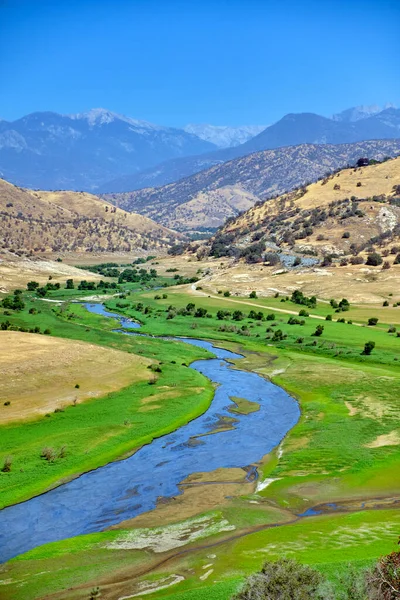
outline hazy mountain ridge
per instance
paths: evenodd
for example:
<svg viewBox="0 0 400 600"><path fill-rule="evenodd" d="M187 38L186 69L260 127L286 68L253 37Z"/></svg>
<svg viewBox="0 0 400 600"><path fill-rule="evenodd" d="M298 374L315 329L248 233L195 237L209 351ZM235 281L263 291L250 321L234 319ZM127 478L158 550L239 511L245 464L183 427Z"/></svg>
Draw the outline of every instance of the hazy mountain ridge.
<svg viewBox="0 0 400 600"><path fill-rule="evenodd" d="M234 147L244 143L265 129L268 126L264 125L258 126L259 125L239 126L218 126L207 124L188 124L183 129L188 132L198 136L199 138L214 144L219 148L223 148Z"/></svg>
<svg viewBox="0 0 400 600"><path fill-rule="evenodd" d="M364 156L381 160L386 156L397 156L400 152L400 139L393 140L370 141L351 144L335 145L307 144L258 152L209 168L177 182L158 188L149 188L126 193L103 195L107 200L127 210L132 210L148 216L164 225L181 231L206 227L215 227L222 224L227 217L235 216L242 210L248 208L248 204L272 195L279 194L324 176L326 172L355 163L359 157ZM210 201L210 207L205 201L208 197Z"/></svg>
<svg viewBox="0 0 400 600"><path fill-rule="evenodd" d="M33 113L13 122L0 121L0 175L13 183L33 188L93 190L103 182L128 172L132 173L174 157L201 153L215 149L214 145L182 130L154 125L143 121L134 120L103 109L95 109L86 113L74 115L62 115L50 112Z"/></svg>
<svg viewBox="0 0 400 600"><path fill-rule="evenodd" d="M376 114L354 121L338 121L311 113L289 114L264 130L259 134L239 146L219 150L196 156L173 159L137 174L127 175L121 178L117 178L101 186L99 192L119 192L137 190L143 187L152 187L165 185L189 176L202 170L252 153L271 149L304 144L337 144L352 143L368 140L396 139L400 137L400 109L388 108Z"/></svg>

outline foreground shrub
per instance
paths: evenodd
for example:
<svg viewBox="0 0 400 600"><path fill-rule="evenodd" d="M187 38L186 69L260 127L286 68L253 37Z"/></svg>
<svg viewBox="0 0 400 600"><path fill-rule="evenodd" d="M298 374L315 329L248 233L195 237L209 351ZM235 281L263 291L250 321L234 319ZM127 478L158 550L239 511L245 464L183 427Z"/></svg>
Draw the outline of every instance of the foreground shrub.
<svg viewBox="0 0 400 600"><path fill-rule="evenodd" d="M316 600L323 597L319 594L319 587L322 582L322 577L319 572L307 566L304 566L291 559L281 559L275 562L269 562L265 563L260 573L255 574L248 579L240 591L232 598L235 600L307 600L312 598Z"/></svg>
<svg viewBox="0 0 400 600"><path fill-rule="evenodd" d="M380 560L374 568L367 576L367 580L369 592L368 597L372 599L381 600L398 600L400 597L400 552L394 552L390 554L380 559Z"/></svg>

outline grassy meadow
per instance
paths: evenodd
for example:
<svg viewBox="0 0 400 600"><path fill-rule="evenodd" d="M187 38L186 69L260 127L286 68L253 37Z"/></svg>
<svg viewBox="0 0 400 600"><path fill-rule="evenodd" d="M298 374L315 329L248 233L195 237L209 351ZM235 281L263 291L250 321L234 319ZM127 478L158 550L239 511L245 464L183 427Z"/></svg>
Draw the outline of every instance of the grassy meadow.
<svg viewBox="0 0 400 600"><path fill-rule="evenodd" d="M9 583L0 587L0 599L27 600L48 597L70 600L88 598L91 588L99 585L103 598L110 600L125 597L175 598L179 600L228 599L246 575L259 569L264 561L286 555L317 567L340 585L340 576L351 564L363 569L383 554L394 550L400 528L400 514L393 500L400 496L400 336L400 307L351 304L347 312L335 313L326 298L311 309L281 298L226 297L204 293L187 285L149 290L135 284L122 284L119 296L106 296L105 307L142 323L141 332L159 336L185 336L211 340L243 355L232 367L254 371L270 379L298 400L301 410L300 421L273 451L258 463L259 478L250 490L232 495L232 486L222 479L218 482L224 492L211 511L199 512L202 522L171 512L161 505L148 515L147 522L162 523L157 530L132 523L128 527L74 538L39 547L12 560L2 567L2 579ZM200 348L153 337L125 336L112 332L118 322L92 314L71 300L82 295L76 290L50 291L48 298L63 301L60 305L38 299L34 293L24 293L25 308L6 316L0 308L0 323L10 321L13 327L49 329L52 337L86 342L148 359L150 380L140 381L105 396L66 407L62 412L2 426L1 458L13 457L12 471L0 474L3 506L26 499L80 473L129 454L154 437L173 430L206 410L214 392L210 382L188 366L194 360L212 356ZM167 551L158 554L152 547L125 544L140 535L171 540ZM66 455L50 463L40 456L42 447L50 445L56 449L66 446ZM238 409L245 413L258 410L243 398L237 398ZM143 411L144 404L163 398L162 409ZM180 526L186 531L184 545L172 543ZM364 344L370 341L376 343L370 355L363 354ZM322 514L299 515L323 504ZM370 317L379 319L375 326L367 326ZM293 316L305 323L287 323ZM317 326L324 326L320 335L315 335ZM297 315L304 308L310 316Z"/></svg>

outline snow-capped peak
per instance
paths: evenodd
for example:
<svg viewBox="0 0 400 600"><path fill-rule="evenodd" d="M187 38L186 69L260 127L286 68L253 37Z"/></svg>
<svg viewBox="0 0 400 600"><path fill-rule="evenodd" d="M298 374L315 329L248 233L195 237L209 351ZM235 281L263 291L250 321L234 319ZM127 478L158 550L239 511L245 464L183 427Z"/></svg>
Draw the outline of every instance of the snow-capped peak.
<svg viewBox="0 0 400 600"><path fill-rule="evenodd" d="M91 127L108 124L115 121L122 121L127 123L136 129L142 130L161 130L166 128L148 122L143 120L139 120L128 117L103 108L95 108L85 112L67 115L71 118L78 120L86 120Z"/></svg>
<svg viewBox="0 0 400 600"><path fill-rule="evenodd" d="M355 107L350 108L332 116L332 119L336 121L349 122L354 122L368 118L377 114L389 108L397 108L394 104L390 103L386 103L383 107L376 104L372 105L363 105Z"/></svg>
<svg viewBox="0 0 400 600"><path fill-rule="evenodd" d="M218 126L207 124L189 124L182 128L187 132L193 134L206 141L208 141L220 148L226 148L239 145L247 141L265 129L267 126L250 125L248 126Z"/></svg>

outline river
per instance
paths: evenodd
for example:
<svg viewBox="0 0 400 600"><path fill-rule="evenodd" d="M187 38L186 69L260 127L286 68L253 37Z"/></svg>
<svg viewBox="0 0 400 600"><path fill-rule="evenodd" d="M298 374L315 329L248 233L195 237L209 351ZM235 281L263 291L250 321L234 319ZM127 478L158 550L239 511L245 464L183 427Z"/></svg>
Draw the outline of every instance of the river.
<svg viewBox="0 0 400 600"><path fill-rule="evenodd" d="M257 374L232 368L228 360L241 358L241 356L200 339L173 338L174 340L203 347L212 352L217 358L196 361L190 366L218 385L211 404L204 414L169 434L154 440L127 459L114 462L94 470L39 496L0 511L0 561L3 562L34 547L50 542L102 530L155 508L159 498L169 498L180 494L179 483L193 473L210 472L218 468L251 467L275 447L298 421L300 412L297 402L282 389ZM260 410L244 415L230 412L229 408L234 406L232 397L244 398L260 405ZM117 318L123 327L133 329L140 326L114 313L107 312L101 304L85 304L88 310L107 317ZM229 417L232 423L232 429L219 430L220 424Z"/></svg>

